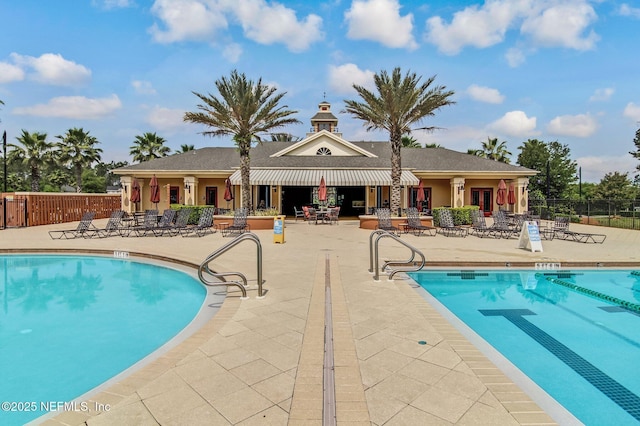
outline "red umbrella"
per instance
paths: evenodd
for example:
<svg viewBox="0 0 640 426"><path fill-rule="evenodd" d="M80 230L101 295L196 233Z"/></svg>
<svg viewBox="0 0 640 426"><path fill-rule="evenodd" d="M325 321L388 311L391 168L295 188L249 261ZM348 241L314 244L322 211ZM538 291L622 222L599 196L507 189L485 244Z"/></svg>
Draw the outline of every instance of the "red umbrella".
<svg viewBox="0 0 640 426"><path fill-rule="evenodd" d="M420 181L416 197L416 200L418 204L418 211L422 211L422 204L425 200L424 188L422 180L420 180Z"/></svg>
<svg viewBox="0 0 640 426"><path fill-rule="evenodd" d="M513 205L516 203L515 194L515 188L513 183L511 183L509 187L507 199L507 201L509 205Z"/></svg>
<svg viewBox="0 0 640 426"><path fill-rule="evenodd" d="M321 177L320 185L318 191L318 200L324 203L327 199L327 190L324 177Z"/></svg>
<svg viewBox="0 0 640 426"><path fill-rule="evenodd" d="M150 199L151 203L155 203L157 208L157 203L159 203L160 199L160 192L159 187L156 176L154 175L151 180L150 183L150 193L151 191Z"/></svg>
<svg viewBox="0 0 640 426"><path fill-rule="evenodd" d="M132 203L136 203L140 202L141 197L140 196L140 186L138 181L134 178L132 183L130 200Z"/></svg>
<svg viewBox="0 0 640 426"><path fill-rule="evenodd" d="M224 200L227 201L227 206L228 208L228 203L234 198L233 196L230 179L227 178L225 182L225 187Z"/></svg>
<svg viewBox="0 0 640 426"><path fill-rule="evenodd" d="M499 183L497 192L496 203L500 206L504 205L506 201L506 184L505 182L502 178Z"/></svg>

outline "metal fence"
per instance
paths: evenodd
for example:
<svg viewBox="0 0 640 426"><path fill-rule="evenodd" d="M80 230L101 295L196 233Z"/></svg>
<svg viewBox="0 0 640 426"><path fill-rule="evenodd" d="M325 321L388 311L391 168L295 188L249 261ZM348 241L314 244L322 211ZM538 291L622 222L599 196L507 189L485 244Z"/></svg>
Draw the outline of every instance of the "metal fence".
<svg viewBox="0 0 640 426"><path fill-rule="evenodd" d="M529 209L533 214L538 215L543 219L552 220L558 215L565 216L569 216L573 222L580 223L620 228L640 230L640 199L634 199L629 200L611 199L578 200L558 199L548 199L544 200L533 199L529 199Z"/></svg>

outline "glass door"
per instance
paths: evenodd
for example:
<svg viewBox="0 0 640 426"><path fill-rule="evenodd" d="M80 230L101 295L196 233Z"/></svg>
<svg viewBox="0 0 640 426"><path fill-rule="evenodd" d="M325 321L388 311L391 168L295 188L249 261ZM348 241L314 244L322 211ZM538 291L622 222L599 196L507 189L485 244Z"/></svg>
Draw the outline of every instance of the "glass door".
<svg viewBox="0 0 640 426"><path fill-rule="evenodd" d="M492 203L493 195L493 190L490 188L471 188L471 205L479 206L479 210L483 212L485 216L490 216L493 209Z"/></svg>

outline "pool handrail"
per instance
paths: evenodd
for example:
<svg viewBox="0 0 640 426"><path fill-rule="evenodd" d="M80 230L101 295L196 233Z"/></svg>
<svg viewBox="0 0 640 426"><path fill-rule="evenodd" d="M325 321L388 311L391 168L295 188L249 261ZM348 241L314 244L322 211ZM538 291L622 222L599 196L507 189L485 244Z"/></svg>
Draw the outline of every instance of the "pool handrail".
<svg viewBox="0 0 640 426"><path fill-rule="evenodd" d="M413 265L412 267L402 268L390 269L387 280L392 281L395 274L399 272L413 272L421 270L424 266L426 262L425 256L421 251L392 233L381 229L372 232L369 238L370 260L370 267L369 272L374 274L374 280L379 282L379 247L378 247L380 239L388 237L398 242L411 250L411 257L405 261L397 260L386 261L383 266L383 270L392 265ZM420 256L421 260L417 265L414 261L416 254ZM374 238L377 235L374 241Z"/></svg>
<svg viewBox="0 0 640 426"><path fill-rule="evenodd" d="M228 286L232 285L238 287L242 293L241 299L248 299L246 291L247 283L247 279L245 275L239 272L216 272L210 269L209 264L216 258L245 240L250 240L256 243L257 249L257 269L258 299L264 298L263 290L262 267L262 246L258 236L250 232L239 235L207 256L198 269L198 276L201 282L208 286L224 285ZM226 281L226 277L235 276L240 278L242 282L238 281ZM205 273L218 279L220 281L211 281L205 277Z"/></svg>

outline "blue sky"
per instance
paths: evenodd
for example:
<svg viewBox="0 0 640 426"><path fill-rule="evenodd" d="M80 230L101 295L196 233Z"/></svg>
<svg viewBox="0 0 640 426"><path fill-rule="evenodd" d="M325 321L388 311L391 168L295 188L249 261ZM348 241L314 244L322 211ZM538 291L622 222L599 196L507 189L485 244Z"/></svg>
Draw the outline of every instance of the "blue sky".
<svg viewBox="0 0 640 426"><path fill-rule="evenodd" d="M340 112L346 99L355 99L352 83L372 87L373 73L400 67L427 78L436 75L435 83L454 91L456 104L443 109L422 124L443 128L433 133L414 132L414 138L423 143L436 143L454 150L478 149L488 137L506 141L514 164L522 142L530 138L567 144L582 170L583 181L598 182L606 172L628 172L631 178L638 162L627 153L635 148L632 141L640 121L640 92L637 41L640 37L640 3L629 0L515 0L455 1L361 0L295 1L239 0L7 0L0 3L0 99L6 103L0 111L0 130L6 130L11 141L24 130L47 133L50 142L71 127L81 127L100 140L104 161L131 161L129 149L138 134L157 132L175 152L183 143L204 146L233 146L229 139L200 136L201 127L181 121L185 111L196 111L198 100L192 92L215 93L214 81L235 69L287 92L284 101L303 124L281 130L304 137L321 100L329 101L347 140L386 140L387 134L366 132L361 123Z"/></svg>

